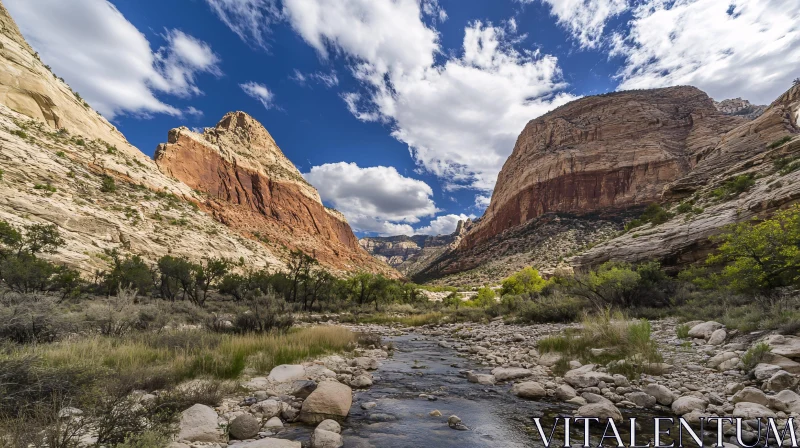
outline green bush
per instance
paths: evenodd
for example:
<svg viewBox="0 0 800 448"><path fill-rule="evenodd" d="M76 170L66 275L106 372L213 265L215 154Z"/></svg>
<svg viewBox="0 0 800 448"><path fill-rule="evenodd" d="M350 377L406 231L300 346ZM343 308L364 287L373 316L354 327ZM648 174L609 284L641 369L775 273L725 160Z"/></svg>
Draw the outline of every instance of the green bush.
<svg viewBox="0 0 800 448"><path fill-rule="evenodd" d="M688 332L689 334L690 327L684 324L680 324L676 326L676 334L679 339L687 339L689 336Z"/></svg>
<svg viewBox="0 0 800 448"><path fill-rule="evenodd" d="M711 196L718 200L723 200L737 197L750 189L755 185L755 179L753 175L749 174L743 174L735 177L724 182L722 186L712 191Z"/></svg>
<svg viewBox="0 0 800 448"><path fill-rule="evenodd" d="M779 147L792 140L794 138L791 136L786 136L773 142L766 147L769 149L774 149Z"/></svg>
<svg viewBox="0 0 800 448"><path fill-rule="evenodd" d="M112 261L110 271L99 272L98 275L101 279L100 284L102 292L109 296L115 295L123 288L131 288L144 295L150 294L154 286L153 273L150 268L139 255L131 255L124 257L115 250L108 253Z"/></svg>
<svg viewBox="0 0 800 448"><path fill-rule="evenodd" d="M745 371L749 372L753 370L764 358L770 351L770 348L768 344L762 342L753 346L744 353L741 358Z"/></svg>
<svg viewBox="0 0 800 448"><path fill-rule="evenodd" d="M483 287L478 290L477 295L472 300L476 305L480 307L487 308L496 304L496 295L495 291L488 287Z"/></svg>
<svg viewBox="0 0 800 448"><path fill-rule="evenodd" d="M112 193L116 192L117 188L116 183L114 178L108 175L103 175L101 182L100 191L104 193Z"/></svg>
<svg viewBox="0 0 800 448"><path fill-rule="evenodd" d="M645 210L640 217L629 222L625 227L626 231L642 226L649 223L656 225L663 224L674 216L657 203L651 203Z"/></svg>
<svg viewBox="0 0 800 448"><path fill-rule="evenodd" d="M532 294L540 293L548 283L540 276L539 271L531 267L527 267L506 279L502 283L501 296L509 295Z"/></svg>

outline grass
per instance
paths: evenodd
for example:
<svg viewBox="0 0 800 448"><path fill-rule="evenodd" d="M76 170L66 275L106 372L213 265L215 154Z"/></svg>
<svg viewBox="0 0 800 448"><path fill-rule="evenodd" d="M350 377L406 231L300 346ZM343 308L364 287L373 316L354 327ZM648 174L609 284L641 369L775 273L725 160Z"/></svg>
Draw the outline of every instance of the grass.
<svg viewBox="0 0 800 448"><path fill-rule="evenodd" d="M235 335L200 332L168 333L164 334L142 333L123 338L96 336L80 340L32 346L21 346L4 355L0 354L0 359L22 359L28 357L35 357L41 360L46 367L102 373L142 371L156 372L172 381L177 381L203 377L219 379L230 379L238 377L247 367L261 373L266 373L276 365L294 363L327 353L345 351L355 343L356 336L348 330L340 327L313 327L293 331L283 334L255 334Z"/></svg>
<svg viewBox="0 0 800 448"><path fill-rule="evenodd" d="M743 355L741 359L745 369L748 372L754 369L756 365L760 363L764 357L770 350L770 348L768 344L762 342L757 344L753 346Z"/></svg>
<svg viewBox="0 0 800 448"><path fill-rule="evenodd" d="M569 330L563 334L546 337L539 341L538 348L541 353L556 352L565 355L562 369L566 368L567 362L571 359L576 359L584 363L609 364L610 371L633 377L646 370L650 364L663 362L663 358L658 351L656 342L652 340L650 323L646 320L631 321L622 314L606 311L592 316L584 316L582 328ZM603 349L602 352L592 353L592 349Z"/></svg>
<svg viewBox="0 0 800 448"><path fill-rule="evenodd" d="M678 338L681 339L687 339L689 336L689 332L690 328L689 326L684 324L681 324L676 326L676 333Z"/></svg>

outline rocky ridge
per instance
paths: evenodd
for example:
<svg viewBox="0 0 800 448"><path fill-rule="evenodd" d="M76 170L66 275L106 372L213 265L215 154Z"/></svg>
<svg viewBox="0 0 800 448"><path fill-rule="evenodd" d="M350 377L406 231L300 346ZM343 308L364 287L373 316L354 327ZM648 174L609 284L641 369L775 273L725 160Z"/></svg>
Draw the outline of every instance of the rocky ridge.
<svg viewBox="0 0 800 448"><path fill-rule="evenodd" d="M367 270L397 276L396 271L369 256L361 247L343 215L324 206L316 189L306 182L296 168L283 154L267 130L258 122L244 112L228 113L214 128L206 128L203 134L196 133L184 127L170 130L167 143L158 146L154 158L161 171L187 185L204 196L203 206L217 219L232 228L278 250L284 247L292 250L299 249L313 256L326 265L345 271Z"/></svg>
<svg viewBox="0 0 800 448"><path fill-rule="evenodd" d="M413 277L421 270L428 266L431 262L446 252L455 248L471 225L472 221L468 220L459 222L456 230L452 234L435 236L423 235L408 236L404 235L388 237L365 237L359 240L360 246L373 256L398 270L406 276Z"/></svg>
<svg viewBox="0 0 800 448"><path fill-rule="evenodd" d="M768 106L762 105L754 105L748 101L741 98L736 98L734 99L729 99L718 102L714 100L714 105L718 111L728 115L742 116L743 117L752 120L759 117L766 110Z"/></svg>
<svg viewBox="0 0 800 448"><path fill-rule="evenodd" d="M222 202L162 172L153 160L129 143L117 129L91 108L44 64L22 36L7 10L0 4L0 177L0 218L18 226L34 223L51 223L58 226L66 240L66 247L51 257L54 261L66 263L88 274L107 268L106 251L114 249L139 255L151 262L165 254L184 255L195 260L207 255L245 261L250 266L284 267L289 248L299 248L310 254L318 252L323 264L338 272L364 270L398 275L390 268L370 258L358 245L354 235L341 215L322 206L316 191L305 182L291 163L281 153L265 129L253 142L239 139L236 120L229 120L213 130L216 139L243 170L259 168L284 195L285 200L297 201L298 211L287 207L273 212L262 233L270 233L275 226L285 229L303 223L298 231L266 243L255 235L255 229L238 226L237 216L218 205ZM114 179L116 192L102 192L102 184L105 178ZM251 148L265 149L265 153L256 155ZM199 178L209 175L196 166Z"/></svg>

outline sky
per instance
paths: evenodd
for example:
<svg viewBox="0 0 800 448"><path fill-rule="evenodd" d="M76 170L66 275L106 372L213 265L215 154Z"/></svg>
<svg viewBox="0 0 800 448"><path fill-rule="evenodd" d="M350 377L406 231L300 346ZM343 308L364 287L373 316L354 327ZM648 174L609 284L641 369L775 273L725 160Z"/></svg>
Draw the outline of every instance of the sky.
<svg viewBox="0 0 800 448"><path fill-rule="evenodd" d="M451 234L459 220L480 217L489 203L498 174L526 123L558 106L584 96L620 90L694 84L718 100L741 97L757 104L769 104L800 76L800 0L69 0L2 0L40 57L94 108L119 127L131 143L152 157L155 147L166 140L168 130L180 126L200 129L214 126L228 111L243 110L262 122L286 155L319 191L325 204L343 212L358 235Z"/></svg>

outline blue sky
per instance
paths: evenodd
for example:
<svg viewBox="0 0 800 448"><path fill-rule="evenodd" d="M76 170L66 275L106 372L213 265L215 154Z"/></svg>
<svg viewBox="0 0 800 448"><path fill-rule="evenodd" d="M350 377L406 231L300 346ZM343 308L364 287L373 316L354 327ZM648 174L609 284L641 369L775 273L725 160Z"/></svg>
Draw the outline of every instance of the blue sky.
<svg viewBox="0 0 800 448"><path fill-rule="evenodd" d="M772 102L800 73L800 3L795 0L179 0L3 0L23 32L45 61L93 106L116 124L133 144L150 156L172 127L212 127L227 111L244 110L263 123L289 158L319 190L326 204L343 211L358 234L450 233L459 219L482 215L498 174L525 122L578 97L622 89L691 84L701 88L718 100L740 96L760 104Z"/></svg>

